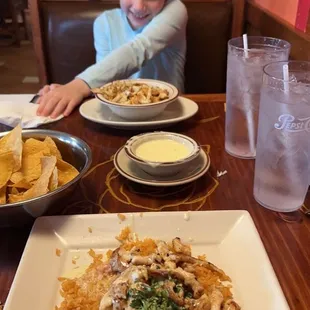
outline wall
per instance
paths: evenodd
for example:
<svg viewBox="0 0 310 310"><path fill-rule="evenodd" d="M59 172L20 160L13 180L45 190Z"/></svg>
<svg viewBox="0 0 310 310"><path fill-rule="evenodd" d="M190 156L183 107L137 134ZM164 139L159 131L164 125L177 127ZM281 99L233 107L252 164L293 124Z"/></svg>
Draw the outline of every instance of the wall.
<svg viewBox="0 0 310 310"><path fill-rule="evenodd" d="M258 3L258 4L272 12L293 25L295 25L295 23L297 12L298 4L299 0L255 0L254 2Z"/></svg>
<svg viewBox="0 0 310 310"><path fill-rule="evenodd" d="M260 5L264 8L269 10L274 14L280 17L292 25L301 30L305 31L307 23L309 10L310 6L310 0L254 0L254 2Z"/></svg>

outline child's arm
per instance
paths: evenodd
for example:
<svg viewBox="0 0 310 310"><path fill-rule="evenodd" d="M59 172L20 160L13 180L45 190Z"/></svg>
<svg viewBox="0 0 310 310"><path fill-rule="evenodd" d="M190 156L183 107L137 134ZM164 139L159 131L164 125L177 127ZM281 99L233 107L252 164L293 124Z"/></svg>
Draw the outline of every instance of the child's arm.
<svg viewBox="0 0 310 310"><path fill-rule="evenodd" d="M133 40L110 53L101 61L82 72L78 77L86 82L91 87L98 87L113 80L126 78L140 69L148 61L178 38L182 38L181 33L185 31L187 20L187 12L183 3L178 0L168 0L162 11L146 26L142 33L137 35Z"/></svg>

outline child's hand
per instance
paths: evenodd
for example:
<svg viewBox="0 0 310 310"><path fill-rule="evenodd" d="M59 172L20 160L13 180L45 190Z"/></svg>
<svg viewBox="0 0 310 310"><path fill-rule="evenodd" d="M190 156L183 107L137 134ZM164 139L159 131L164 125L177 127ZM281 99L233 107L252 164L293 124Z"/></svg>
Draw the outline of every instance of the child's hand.
<svg viewBox="0 0 310 310"><path fill-rule="evenodd" d="M91 94L90 88L88 86L83 80L79 79L75 79L69 83L61 86L56 87L52 89L51 88L40 98L38 110L37 111L37 115L44 116L50 116L54 118L58 117L60 114L64 114L64 116L68 116L77 105L86 97Z"/></svg>
<svg viewBox="0 0 310 310"><path fill-rule="evenodd" d="M54 84L54 83L50 85L45 85L44 87L39 90L38 94L41 96L45 95L46 94L50 91L62 85L60 84ZM37 103L39 103L38 101Z"/></svg>

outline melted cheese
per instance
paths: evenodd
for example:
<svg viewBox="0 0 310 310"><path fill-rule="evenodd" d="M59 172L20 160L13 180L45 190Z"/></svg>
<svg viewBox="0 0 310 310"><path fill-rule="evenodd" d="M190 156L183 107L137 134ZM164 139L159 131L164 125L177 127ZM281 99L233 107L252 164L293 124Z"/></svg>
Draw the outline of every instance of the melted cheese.
<svg viewBox="0 0 310 310"><path fill-rule="evenodd" d="M190 153L190 150L183 144L177 141L169 139L160 139L156 140L151 140L140 144L137 148L135 154L142 159L149 161L156 162L172 162L180 160L187 157Z"/></svg>

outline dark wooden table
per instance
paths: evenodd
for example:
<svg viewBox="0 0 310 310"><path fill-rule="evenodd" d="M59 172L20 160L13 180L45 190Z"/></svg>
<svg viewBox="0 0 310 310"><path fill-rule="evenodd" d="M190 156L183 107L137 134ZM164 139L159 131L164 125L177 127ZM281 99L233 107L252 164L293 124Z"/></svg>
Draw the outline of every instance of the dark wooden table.
<svg viewBox="0 0 310 310"><path fill-rule="evenodd" d="M118 130L98 125L83 119L76 110L70 117L53 124L49 124L46 128L68 132L81 138L87 142L93 151L93 162L91 170L81 181L74 194L63 202L63 214L118 212L138 212L168 210L230 210L243 209L248 210L253 218L262 239L291 309L302 310L310 309L310 218L300 211L284 215L267 210L257 204L253 197L254 160L243 160L235 158L227 154L224 149L224 132L225 114L224 109L225 95L194 95L190 97L199 103L199 111L195 117L180 124L173 126L169 130L182 133L192 137L209 151L212 163L209 172L203 177L194 183L177 188L161 189L152 188L138 185L128 181L115 172L111 158L118 148L122 146L128 138L138 132ZM30 227L18 228L0 229L0 301L5 302L11 284L28 236ZM227 174L219 178L215 177L217 171L227 170ZM309 194L304 205L310 205ZM1 131L9 129L2 126Z"/></svg>

